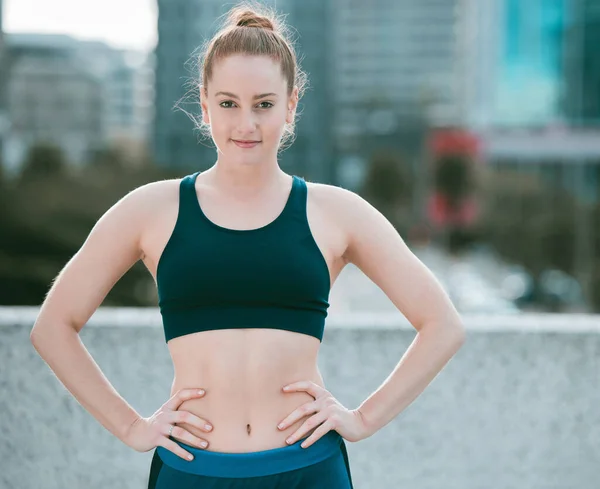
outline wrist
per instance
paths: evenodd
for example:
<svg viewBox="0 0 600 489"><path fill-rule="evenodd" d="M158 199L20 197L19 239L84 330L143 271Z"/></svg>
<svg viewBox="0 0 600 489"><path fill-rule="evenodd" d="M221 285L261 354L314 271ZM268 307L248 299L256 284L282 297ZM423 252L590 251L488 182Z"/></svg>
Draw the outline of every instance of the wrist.
<svg viewBox="0 0 600 489"><path fill-rule="evenodd" d="M127 441L129 438L136 425L142 420L141 416L137 415L134 419L126 424L122 429L119 437L123 443L127 444Z"/></svg>
<svg viewBox="0 0 600 489"><path fill-rule="evenodd" d="M362 423L364 428L363 439L369 437L374 434L377 430L373 423L371 421L363 410L362 411L360 406L354 410L362 421Z"/></svg>

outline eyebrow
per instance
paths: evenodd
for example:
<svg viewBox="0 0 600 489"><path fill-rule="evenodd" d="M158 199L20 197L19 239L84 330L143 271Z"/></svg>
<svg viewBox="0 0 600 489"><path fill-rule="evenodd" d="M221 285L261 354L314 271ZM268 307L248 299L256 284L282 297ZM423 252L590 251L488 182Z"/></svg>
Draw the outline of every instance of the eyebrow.
<svg viewBox="0 0 600 489"><path fill-rule="evenodd" d="M239 100L239 97L234 94L229 92L220 91L214 94L216 95L214 96L223 95ZM264 94L259 94L254 96L253 98L254 100L269 96L277 96L277 94L273 93L262 93Z"/></svg>

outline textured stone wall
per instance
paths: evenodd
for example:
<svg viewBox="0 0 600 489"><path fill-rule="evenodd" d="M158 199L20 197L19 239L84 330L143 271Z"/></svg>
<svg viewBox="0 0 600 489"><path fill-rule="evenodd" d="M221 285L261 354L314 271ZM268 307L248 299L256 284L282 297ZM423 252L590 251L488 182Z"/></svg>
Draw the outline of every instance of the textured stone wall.
<svg viewBox="0 0 600 489"><path fill-rule="evenodd" d="M368 439L347 445L356 489L385 488L438 489L598 489L600 485L600 316L518 315L512 316L462 316L467 330L467 342L427 389L393 421ZM137 453L120 442L90 416L61 384L30 343L29 334L37 313L37 308L0 308L0 433L0 489L106 489L146 488L152 452ZM151 415L168 397L173 371L157 309L99 309L80 334L83 342L115 388L142 416ZM318 362L328 389L345 405L352 409L377 388L395 366L417 333L400 315L355 314L348 316L331 314L329 318Z"/></svg>

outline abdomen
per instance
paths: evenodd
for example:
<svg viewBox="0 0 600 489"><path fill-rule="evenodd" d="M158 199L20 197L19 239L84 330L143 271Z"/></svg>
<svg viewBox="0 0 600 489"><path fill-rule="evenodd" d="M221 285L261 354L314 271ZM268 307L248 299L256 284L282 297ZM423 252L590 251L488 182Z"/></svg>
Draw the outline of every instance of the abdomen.
<svg viewBox="0 0 600 489"><path fill-rule="evenodd" d="M302 380L310 380L319 385L324 386L317 364L319 340L311 336L283 330L265 329L231 329L208 331L173 339L168 344L174 364L175 376L172 386L171 395L183 388L203 388L207 392L203 397L183 402L179 408L209 421L213 426L213 430L207 433L185 423L179 425L193 434L210 442L207 450L233 453L259 451L286 446L285 439L297 430L310 415L306 416L282 431L276 425L301 405L315 400L305 391L289 393L282 392L282 386Z"/></svg>

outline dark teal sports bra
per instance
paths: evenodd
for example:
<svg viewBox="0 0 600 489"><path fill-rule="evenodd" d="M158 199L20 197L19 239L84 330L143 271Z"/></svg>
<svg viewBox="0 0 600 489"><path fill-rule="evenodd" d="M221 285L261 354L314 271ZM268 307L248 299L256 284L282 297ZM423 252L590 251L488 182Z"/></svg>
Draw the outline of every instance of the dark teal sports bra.
<svg viewBox="0 0 600 489"><path fill-rule="evenodd" d="M236 230L222 227L209 220L200 207L195 188L197 172L181 179L179 191L179 209L175 226L159 260L156 275L160 312L162 316L166 341L183 335L210 330L241 328L267 328L291 331L316 337L322 341L330 288L330 277L327 264L311 233L306 214L307 186L303 178L293 175L292 188L283 211L275 220L260 228L247 230Z"/></svg>

